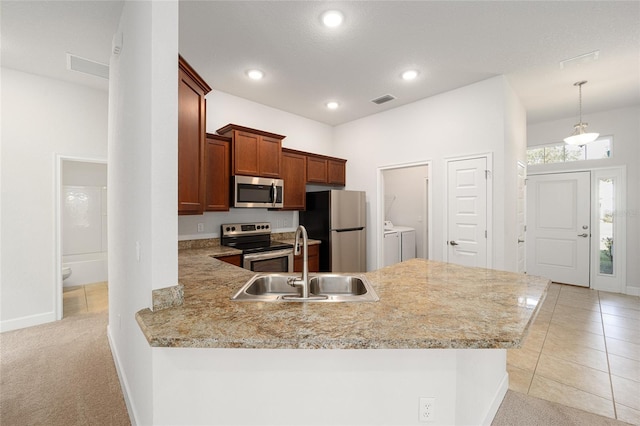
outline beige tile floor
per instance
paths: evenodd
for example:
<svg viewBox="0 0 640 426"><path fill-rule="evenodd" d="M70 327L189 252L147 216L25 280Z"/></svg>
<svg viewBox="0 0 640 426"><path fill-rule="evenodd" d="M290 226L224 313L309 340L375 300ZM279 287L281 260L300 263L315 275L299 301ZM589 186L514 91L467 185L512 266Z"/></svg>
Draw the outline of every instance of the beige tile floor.
<svg viewBox="0 0 640 426"><path fill-rule="evenodd" d="M507 354L510 389L537 397L624 421L633 424L640 425L640 298L557 284L552 284L522 348L509 350ZM107 282L64 288L64 317L108 309L108 291Z"/></svg>
<svg viewBox="0 0 640 426"><path fill-rule="evenodd" d="M80 314L94 312L100 312L108 309L108 288L107 281L79 286L69 287L64 287L63 292L63 317L67 317Z"/></svg>
<svg viewBox="0 0 640 426"><path fill-rule="evenodd" d="M553 283L538 315L533 324L522 348L507 351L508 370L510 378L510 389L537 397L630 423L640 426L640 298Z"/></svg>

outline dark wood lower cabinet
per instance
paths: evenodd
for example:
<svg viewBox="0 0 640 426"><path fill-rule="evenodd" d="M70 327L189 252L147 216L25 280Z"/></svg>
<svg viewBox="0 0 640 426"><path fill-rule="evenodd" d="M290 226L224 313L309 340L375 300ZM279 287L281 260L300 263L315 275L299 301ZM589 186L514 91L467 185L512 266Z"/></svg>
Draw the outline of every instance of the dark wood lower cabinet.
<svg viewBox="0 0 640 426"><path fill-rule="evenodd" d="M242 262L241 264L242 256L239 254L235 255L231 255L223 256L216 257L217 259L230 264L240 267L242 267Z"/></svg>
<svg viewBox="0 0 640 426"><path fill-rule="evenodd" d="M308 257L308 262L309 272L319 272L320 268L319 255L319 245L317 244L307 246L309 250ZM302 272L303 266L303 256L301 252L302 255L294 256L294 272Z"/></svg>

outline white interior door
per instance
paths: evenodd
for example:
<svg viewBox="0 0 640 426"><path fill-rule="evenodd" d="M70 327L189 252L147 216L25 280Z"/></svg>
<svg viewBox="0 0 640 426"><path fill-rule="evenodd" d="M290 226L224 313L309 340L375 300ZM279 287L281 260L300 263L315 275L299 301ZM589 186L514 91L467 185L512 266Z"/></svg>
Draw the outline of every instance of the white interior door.
<svg viewBox="0 0 640 426"><path fill-rule="evenodd" d="M527 217L529 222L527 228L527 270L529 274L543 276L555 282L589 287L590 283L589 261L590 239L590 172L578 172L574 173L561 173L530 176L527 183Z"/></svg>
<svg viewBox="0 0 640 426"><path fill-rule="evenodd" d="M448 225L447 234L447 258L448 262L469 266L487 267L487 157L448 161L447 200L447 221Z"/></svg>

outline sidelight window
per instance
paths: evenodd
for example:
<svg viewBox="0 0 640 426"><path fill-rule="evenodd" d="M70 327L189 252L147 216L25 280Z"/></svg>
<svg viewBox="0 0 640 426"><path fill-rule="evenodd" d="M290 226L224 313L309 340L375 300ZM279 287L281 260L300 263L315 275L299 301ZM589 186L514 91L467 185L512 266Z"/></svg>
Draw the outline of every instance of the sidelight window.
<svg viewBox="0 0 640 426"><path fill-rule="evenodd" d="M598 178L598 193L599 197L598 218L598 233L599 255L599 273L606 275L613 275L615 256L615 242L614 233L615 225L614 220L615 198L615 178L612 177Z"/></svg>

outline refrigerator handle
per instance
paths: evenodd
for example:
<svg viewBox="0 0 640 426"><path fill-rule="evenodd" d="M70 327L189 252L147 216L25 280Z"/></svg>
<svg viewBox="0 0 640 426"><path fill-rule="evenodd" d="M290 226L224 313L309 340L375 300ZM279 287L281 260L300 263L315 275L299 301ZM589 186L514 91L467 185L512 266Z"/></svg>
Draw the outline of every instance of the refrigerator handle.
<svg viewBox="0 0 640 426"><path fill-rule="evenodd" d="M333 231L338 232L344 232L359 231L364 229L364 227L355 227L357 228L352 228L336 229Z"/></svg>

